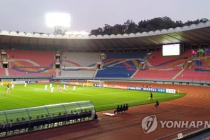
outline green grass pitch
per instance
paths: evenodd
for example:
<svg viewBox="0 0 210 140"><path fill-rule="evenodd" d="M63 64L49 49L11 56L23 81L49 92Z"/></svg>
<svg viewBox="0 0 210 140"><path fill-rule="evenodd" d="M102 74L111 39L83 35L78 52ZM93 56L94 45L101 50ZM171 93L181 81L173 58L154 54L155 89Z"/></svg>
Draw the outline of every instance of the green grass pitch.
<svg viewBox="0 0 210 140"><path fill-rule="evenodd" d="M69 90L65 91L57 91L57 84L53 84L54 92L50 94L49 83L48 86L48 90L44 91L45 84L29 84L25 88L24 85L15 85L15 88L10 90L10 95L6 91L6 84L4 87L0 87L0 110L8 110L12 109L32 107L53 104L71 102L88 100L92 101L95 106L96 111L100 111L104 110L115 109L119 105L126 103L130 106L152 103L154 103L157 99L159 102L163 101L170 100L178 98L185 96L185 94L181 93L175 96L174 94L159 93L153 92L153 101L149 101L150 92L144 91L129 90L119 89L104 88L94 87L89 87L77 86L75 91L73 91L73 86L69 85Z"/></svg>

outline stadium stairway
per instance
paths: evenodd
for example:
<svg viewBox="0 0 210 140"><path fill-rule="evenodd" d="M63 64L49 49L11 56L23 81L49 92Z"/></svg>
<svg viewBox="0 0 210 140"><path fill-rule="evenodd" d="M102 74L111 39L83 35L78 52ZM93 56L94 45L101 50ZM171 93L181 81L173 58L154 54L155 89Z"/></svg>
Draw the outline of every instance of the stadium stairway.
<svg viewBox="0 0 210 140"><path fill-rule="evenodd" d="M159 52L153 52L153 57L151 59L147 59L147 60L150 65L150 67L161 67L178 65L182 65L185 61L190 60L192 59L191 54L191 50L188 50L185 52L180 56L168 56L166 57L162 56L162 52L158 51Z"/></svg>
<svg viewBox="0 0 210 140"><path fill-rule="evenodd" d="M162 56L162 52L153 52L153 57L152 58L147 60L149 64L151 64L152 67L156 66L160 66L164 64L169 61L174 61L172 60L179 58L177 57L164 57Z"/></svg>
<svg viewBox="0 0 210 140"><path fill-rule="evenodd" d="M187 50L182 56L164 57L162 56L161 52L153 52L153 56L151 59L147 59L148 69L135 71L137 72L131 77L133 78L137 78L154 79L173 79L175 78L183 72L182 67L185 62L190 60L192 59L190 50Z"/></svg>
<svg viewBox="0 0 210 140"><path fill-rule="evenodd" d="M210 57L207 57L204 59L208 67L209 65L210 67Z"/></svg>
<svg viewBox="0 0 210 140"><path fill-rule="evenodd" d="M172 79L179 71L180 73L181 67L177 67L175 68L151 68L148 70L140 70L132 77L135 79L140 79L138 78L145 79Z"/></svg>
<svg viewBox="0 0 210 140"><path fill-rule="evenodd" d="M198 67L196 68L186 69L182 72L183 73L174 79L179 80L186 80L201 81L210 81L210 68L208 67L209 68L202 67Z"/></svg>
<svg viewBox="0 0 210 140"><path fill-rule="evenodd" d="M177 73L172 79L173 80L177 78L175 77L177 77L186 69L181 69L183 70L179 70L181 71Z"/></svg>
<svg viewBox="0 0 210 140"><path fill-rule="evenodd" d="M195 62L192 68L186 69L183 71L181 75L176 77L175 79L178 80L187 80L204 81L209 81L210 79L210 67L209 62L210 62L209 58L210 58L209 56L205 56L205 57L196 58Z"/></svg>
<svg viewBox="0 0 210 140"><path fill-rule="evenodd" d="M144 58L144 64L142 65L144 65L143 69L145 70L145 66L149 65L150 66L151 66L150 62L149 64L147 60L152 58L153 56L154 55L150 53L149 55L147 54ZM140 64L138 68L133 74L130 78L132 78L140 71L138 70L142 68L140 68L141 64Z"/></svg>
<svg viewBox="0 0 210 140"><path fill-rule="evenodd" d="M60 76L60 70L58 69L56 69L56 76Z"/></svg>
<svg viewBox="0 0 210 140"><path fill-rule="evenodd" d="M8 68L5 68L5 72L6 76L9 76L9 73Z"/></svg>
<svg viewBox="0 0 210 140"><path fill-rule="evenodd" d="M133 78L136 74L137 72L138 74L139 69L137 69L132 75L130 78Z"/></svg>
<svg viewBox="0 0 210 140"><path fill-rule="evenodd" d="M199 63L198 61L197 64L198 62L197 66L204 66L204 67L206 66L210 66L210 56L207 56L199 58L196 60L201 62Z"/></svg>
<svg viewBox="0 0 210 140"><path fill-rule="evenodd" d="M128 78L132 76L136 71L140 63L143 62L145 57L147 53L145 52L129 52L127 53L108 53L106 54L106 58L103 62L103 69L99 69L96 75L97 78L104 77L121 78Z"/></svg>
<svg viewBox="0 0 210 140"><path fill-rule="evenodd" d="M94 74L93 77L96 77L96 75L98 71L98 69L97 69Z"/></svg>
<svg viewBox="0 0 210 140"><path fill-rule="evenodd" d="M187 80L204 81L209 81L210 79L210 73L209 58L210 58L209 56L205 56L205 57L196 58L194 65L193 64L192 68L186 69L183 71L181 75L176 77L175 79L178 80Z"/></svg>

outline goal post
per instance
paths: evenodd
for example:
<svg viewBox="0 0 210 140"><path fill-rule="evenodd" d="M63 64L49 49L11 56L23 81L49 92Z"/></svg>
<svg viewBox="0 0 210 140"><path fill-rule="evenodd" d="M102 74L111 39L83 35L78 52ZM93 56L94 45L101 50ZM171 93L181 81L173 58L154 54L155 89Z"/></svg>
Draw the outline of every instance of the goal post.
<svg viewBox="0 0 210 140"><path fill-rule="evenodd" d="M87 80L86 85L88 87L93 87L91 86L98 87L103 87L104 81L98 80Z"/></svg>

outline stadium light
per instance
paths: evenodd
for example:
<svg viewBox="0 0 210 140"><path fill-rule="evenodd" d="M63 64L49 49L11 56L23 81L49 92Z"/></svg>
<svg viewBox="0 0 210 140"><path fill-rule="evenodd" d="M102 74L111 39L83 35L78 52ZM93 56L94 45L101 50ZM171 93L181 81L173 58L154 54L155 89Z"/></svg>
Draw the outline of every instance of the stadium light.
<svg viewBox="0 0 210 140"><path fill-rule="evenodd" d="M48 27L54 27L54 34L63 34L62 29L60 28L65 27L70 27L70 20L71 22L70 14L66 13L48 13L46 16L46 22Z"/></svg>
<svg viewBox="0 0 210 140"><path fill-rule="evenodd" d="M48 27L54 27L59 26L66 27L70 27L70 20L71 22L70 14L66 13L50 13L46 14L46 22Z"/></svg>

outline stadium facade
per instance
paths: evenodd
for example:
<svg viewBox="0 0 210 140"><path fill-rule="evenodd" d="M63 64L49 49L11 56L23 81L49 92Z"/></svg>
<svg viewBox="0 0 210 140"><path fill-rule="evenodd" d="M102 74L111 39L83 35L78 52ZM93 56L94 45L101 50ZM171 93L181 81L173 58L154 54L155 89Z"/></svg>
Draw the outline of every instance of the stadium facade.
<svg viewBox="0 0 210 140"><path fill-rule="evenodd" d="M12 47L19 46L27 46L26 49L30 48L39 49L44 49L48 48L54 50L60 50L65 49L71 51L104 51L106 52L110 50L116 50L121 49L119 50L131 49L144 50L160 48L162 44L170 44L174 43L187 44L196 44L209 43L210 27L210 21L205 23L193 24L189 26L179 27L159 30L147 32L133 34L133 33L129 34L107 35L100 36L102 35L94 36L96 35L62 35L46 34L18 32L12 31L11 32L7 31L0 31L0 39L1 49L8 46Z"/></svg>

